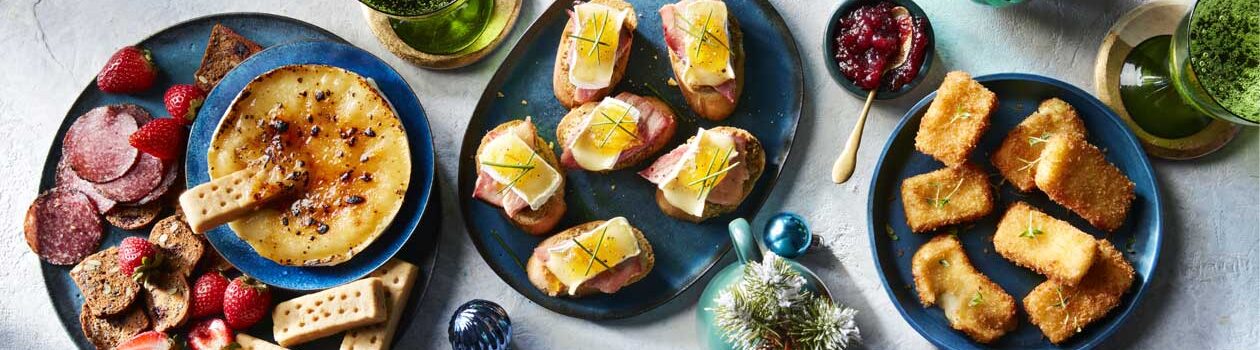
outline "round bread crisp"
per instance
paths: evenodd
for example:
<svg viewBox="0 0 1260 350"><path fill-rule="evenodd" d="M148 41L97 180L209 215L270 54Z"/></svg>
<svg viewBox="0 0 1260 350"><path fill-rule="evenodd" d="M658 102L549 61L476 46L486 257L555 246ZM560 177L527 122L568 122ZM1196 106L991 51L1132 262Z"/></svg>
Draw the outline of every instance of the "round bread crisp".
<svg viewBox="0 0 1260 350"><path fill-rule="evenodd" d="M98 247L103 234L103 230L95 207L87 196L79 191L57 187L41 194L29 207L24 220L24 236L31 250L46 262L57 265L68 265L77 263L90 254Z"/></svg>
<svg viewBox="0 0 1260 350"><path fill-rule="evenodd" d="M206 246L202 241L201 237L195 234L179 216L171 216L158 221L151 230L148 240L162 249L164 256L164 271L186 277L190 276L205 252Z"/></svg>
<svg viewBox="0 0 1260 350"><path fill-rule="evenodd" d="M129 308L118 315L112 316L101 316L93 315L85 304L82 309L79 318L83 335L98 349L112 349L123 342L149 329L150 321L143 311L138 307Z"/></svg>
<svg viewBox="0 0 1260 350"><path fill-rule="evenodd" d="M141 228L148 225L154 221L162 208L158 203L149 203L149 204L138 206L117 206L105 214L106 221L117 227L128 230L133 230Z"/></svg>
<svg viewBox="0 0 1260 350"><path fill-rule="evenodd" d="M276 200L229 224L232 230L262 256L279 264L298 266L335 265L348 260L371 244L388 227L401 207L411 179L411 156L407 136L400 118L386 99L368 79L348 70L324 65L291 65L278 68L258 76L245 87L225 113L210 143L207 157L210 178L220 178L259 163L267 151L288 154L306 160L309 173L307 185L289 196Z"/></svg>
<svg viewBox="0 0 1260 350"><path fill-rule="evenodd" d="M152 321L154 330L162 332L181 326L187 321L190 315L191 302L189 285L182 274L162 273L150 277L144 284L145 310Z"/></svg>
<svg viewBox="0 0 1260 350"><path fill-rule="evenodd" d="M67 131L63 140L63 157L68 158L70 165L81 178L93 182L99 183L111 181L122 177L136 163L139 151L129 144L129 138L140 126L135 117L122 111L123 105L111 105L94 108L78 118Z"/></svg>
<svg viewBox="0 0 1260 350"><path fill-rule="evenodd" d="M112 200L122 203L133 203L143 199L156 189L163 181L163 177L167 168L160 159L146 153L141 153L136 163L121 177L108 182L95 184L95 188L104 196Z"/></svg>
<svg viewBox="0 0 1260 350"><path fill-rule="evenodd" d="M763 147L753 135L745 130L733 127L722 126L708 130L734 136L738 135L747 140L744 150L744 157L749 174L749 178L743 183L740 199L740 204L751 193L764 169L766 161ZM731 212L738 208L738 205L722 205L706 201L703 216L694 216L672 205L665 199L663 191L658 188L655 196L657 204L666 215L679 219L697 223L712 218ZM691 142L694 136L686 142Z"/></svg>
<svg viewBox="0 0 1260 350"><path fill-rule="evenodd" d="M555 277L541 260L539 260L532 251L526 267L528 277L531 283L542 292L550 296L567 296L567 288ZM654 267L655 259L653 248L643 233L636 228L631 226L641 251L638 260L642 267L642 273L636 275L629 279L622 287L635 283L647 276ZM555 234L539 244L538 248L552 246L569 239L575 238L583 233L594 229L605 222L604 220L597 220L570 228ZM570 296L578 298L602 292L597 289L583 284L577 289L576 294Z"/></svg>
<svg viewBox="0 0 1260 350"><path fill-rule="evenodd" d="M70 276L75 283L83 297L85 309L96 315L113 315L124 311L136 300L141 288L131 277L121 271L116 247L110 247L87 257L70 271Z"/></svg>

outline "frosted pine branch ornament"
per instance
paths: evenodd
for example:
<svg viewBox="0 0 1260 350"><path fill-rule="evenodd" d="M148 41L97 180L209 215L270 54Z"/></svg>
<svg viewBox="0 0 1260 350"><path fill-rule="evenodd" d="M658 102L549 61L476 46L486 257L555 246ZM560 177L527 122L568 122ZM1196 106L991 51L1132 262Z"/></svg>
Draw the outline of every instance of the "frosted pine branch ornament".
<svg viewBox="0 0 1260 350"><path fill-rule="evenodd" d="M763 259L752 238L746 220L738 219L731 223L731 233L740 263L729 266L717 274L703 293L698 318L702 338L706 338L710 349L760 350L765 349L803 349L840 350L862 340L855 319L857 310L833 302L827 289L815 275L803 266L770 252Z"/></svg>

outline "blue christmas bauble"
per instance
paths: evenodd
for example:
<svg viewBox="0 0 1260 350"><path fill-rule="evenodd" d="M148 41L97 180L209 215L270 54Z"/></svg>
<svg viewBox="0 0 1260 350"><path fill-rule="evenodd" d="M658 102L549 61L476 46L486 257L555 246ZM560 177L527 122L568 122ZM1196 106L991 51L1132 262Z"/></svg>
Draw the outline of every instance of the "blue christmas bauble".
<svg viewBox="0 0 1260 350"><path fill-rule="evenodd" d="M511 339L511 322L505 309L493 302L479 299L474 299L460 306L451 317L448 328L448 339L453 349L458 350L502 350L507 349Z"/></svg>
<svg viewBox="0 0 1260 350"><path fill-rule="evenodd" d="M770 250L781 257L790 258L795 258L803 255L812 243L812 234L806 221L800 216L790 212L782 212L771 218L767 223L763 237L763 244Z"/></svg>

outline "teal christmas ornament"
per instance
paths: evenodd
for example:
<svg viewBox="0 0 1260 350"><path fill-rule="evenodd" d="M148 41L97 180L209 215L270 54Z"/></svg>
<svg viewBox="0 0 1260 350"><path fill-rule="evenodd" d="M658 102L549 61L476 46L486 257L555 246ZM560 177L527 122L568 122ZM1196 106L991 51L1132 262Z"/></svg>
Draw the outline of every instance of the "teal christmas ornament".
<svg viewBox="0 0 1260 350"><path fill-rule="evenodd" d="M453 349L458 350L506 350L511 340L511 322L505 309L493 302L479 299L474 299L460 306L451 317L448 328L448 339Z"/></svg>
<svg viewBox="0 0 1260 350"><path fill-rule="evenodd" d="M769 219L765 228L763 239L765 247L781 257L792 259L803 255L811 245L813 241L813 236L807 222L800 216L790 212L782 212Z"/></svg>

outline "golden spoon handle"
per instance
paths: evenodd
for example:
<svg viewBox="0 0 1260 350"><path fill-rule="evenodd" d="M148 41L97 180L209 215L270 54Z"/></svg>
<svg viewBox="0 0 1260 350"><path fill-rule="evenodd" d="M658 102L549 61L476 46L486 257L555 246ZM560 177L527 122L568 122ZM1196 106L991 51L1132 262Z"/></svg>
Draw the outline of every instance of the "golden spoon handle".
<svg viewBox="0 0 1260 350"><path fill-rule="evenodd" d="M858 120L847 141L843 150L835 162L832 171L832 181L838 184L846 182L853 174L856 164L856 156L860 144L864 126L866 119L875 97L877 90L872 90L869 94L867 98Z"/></svg>

